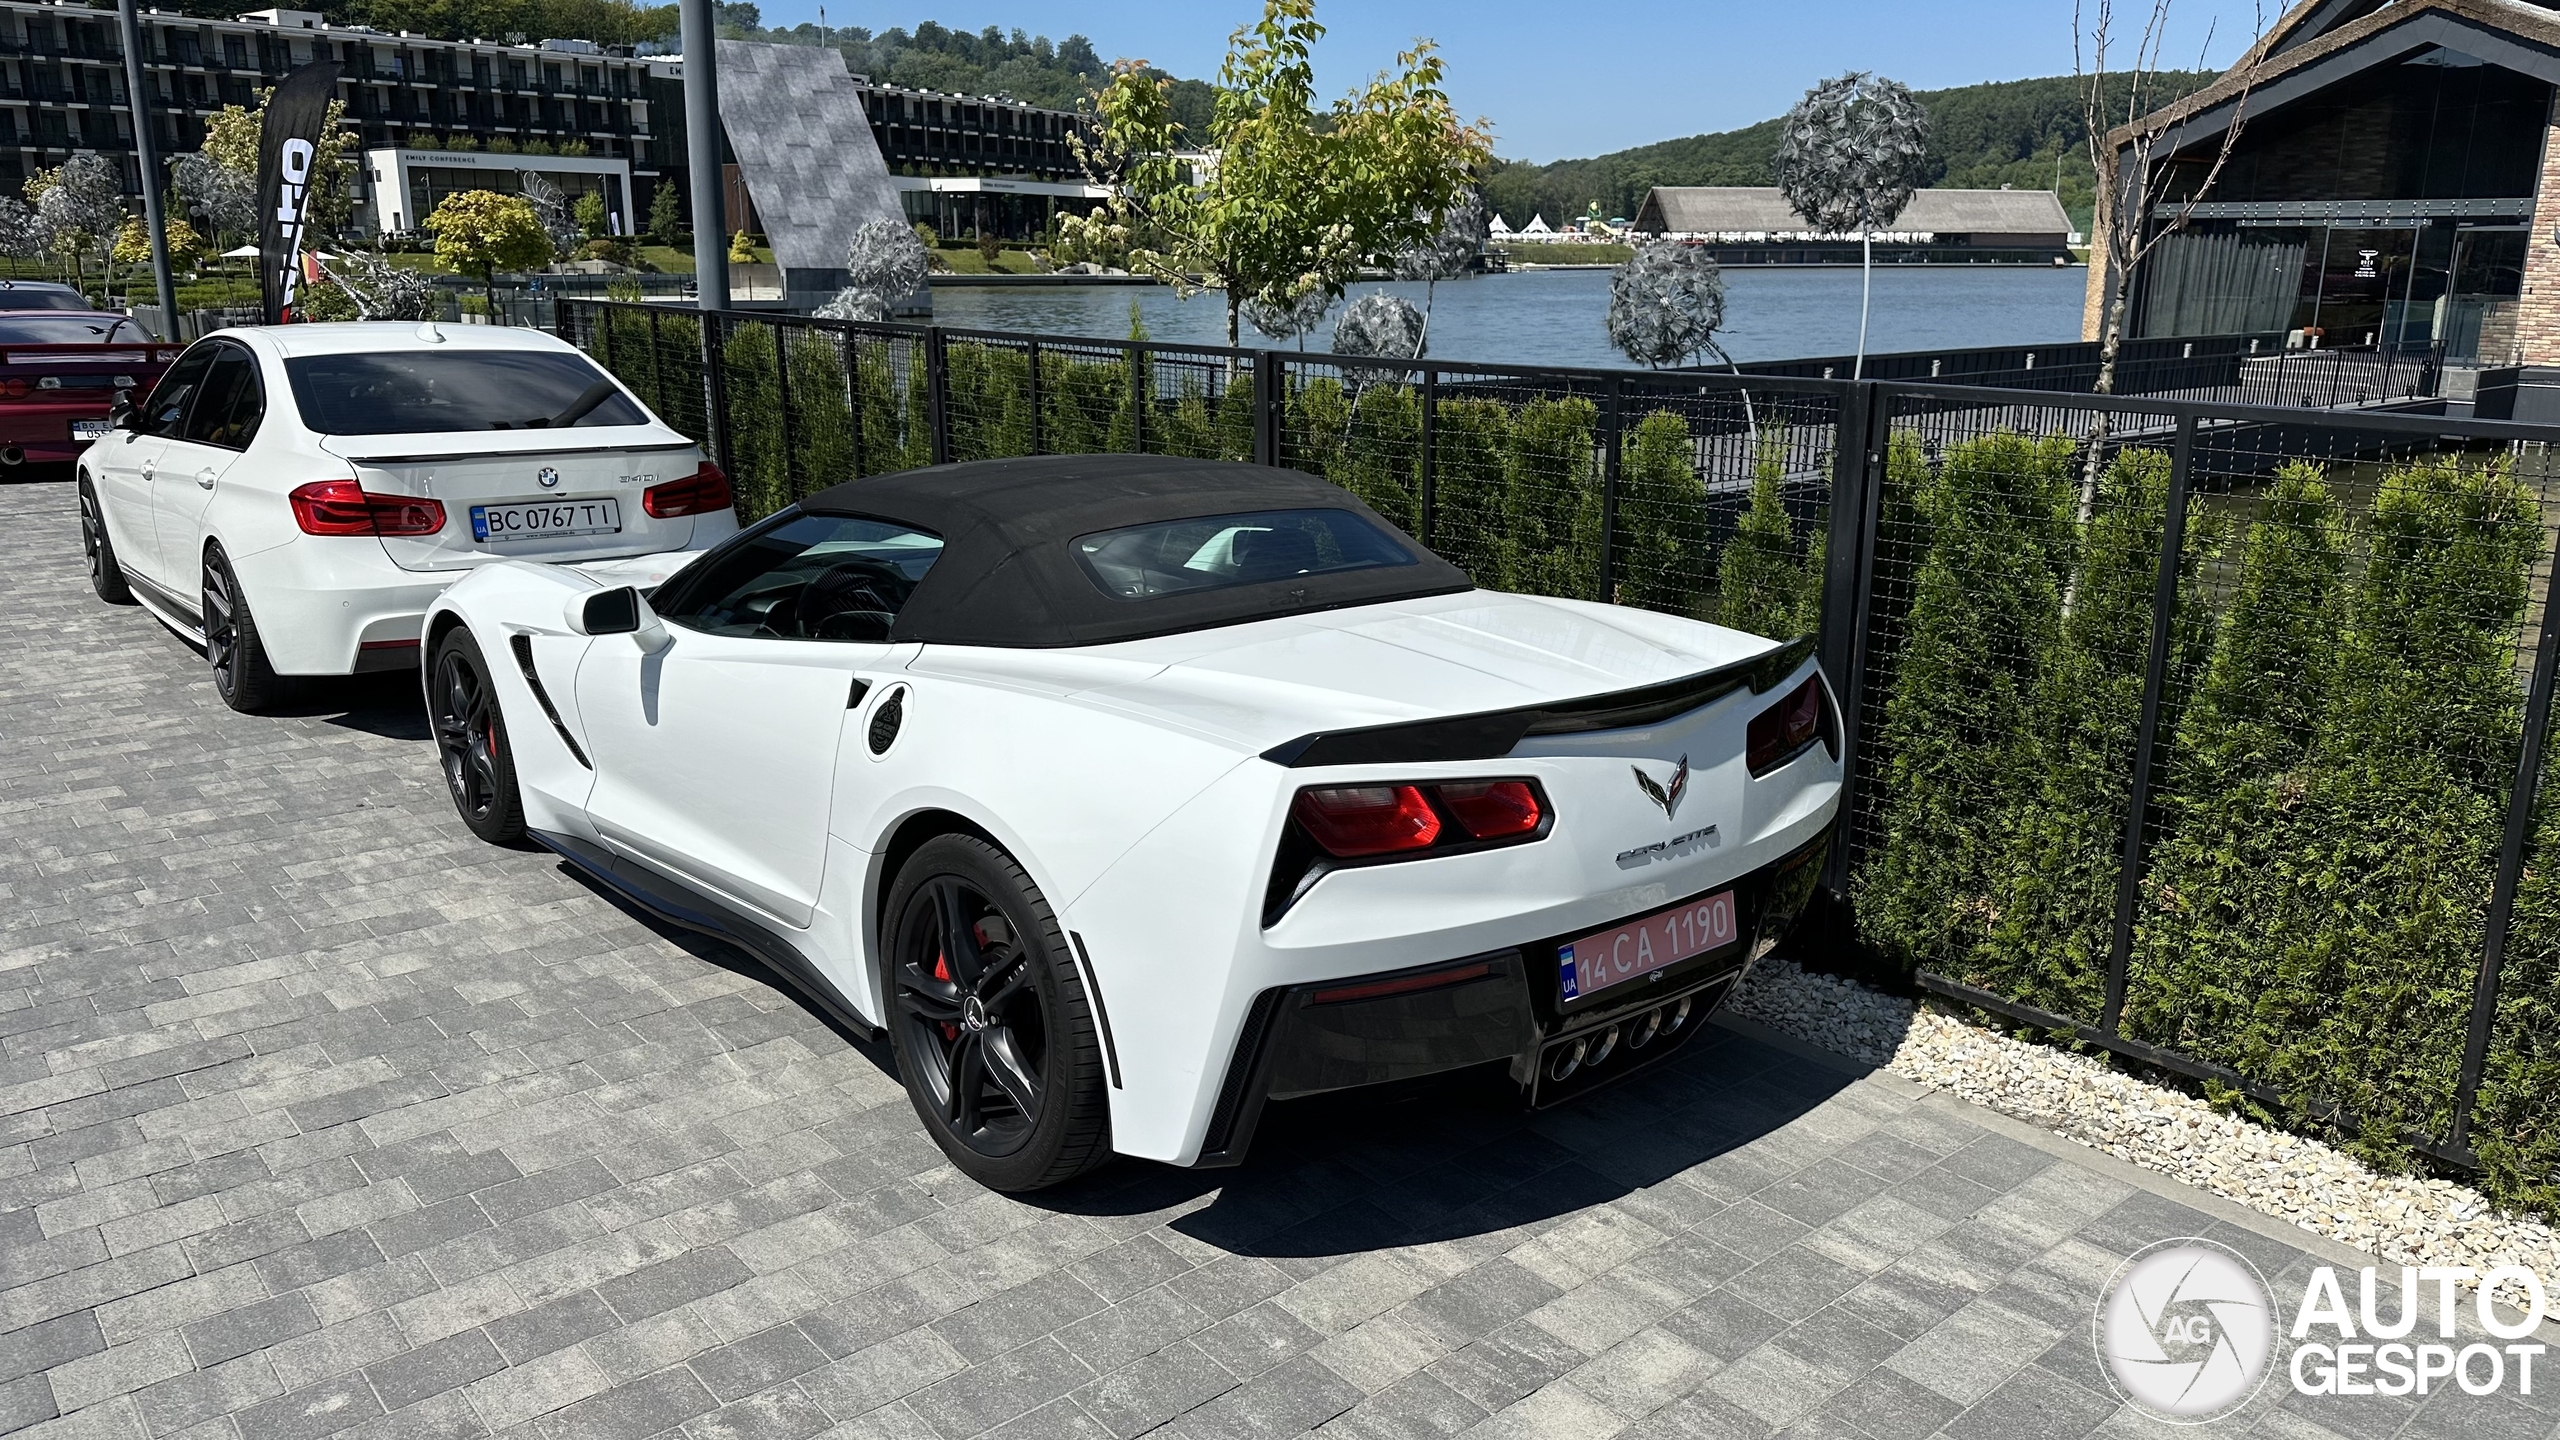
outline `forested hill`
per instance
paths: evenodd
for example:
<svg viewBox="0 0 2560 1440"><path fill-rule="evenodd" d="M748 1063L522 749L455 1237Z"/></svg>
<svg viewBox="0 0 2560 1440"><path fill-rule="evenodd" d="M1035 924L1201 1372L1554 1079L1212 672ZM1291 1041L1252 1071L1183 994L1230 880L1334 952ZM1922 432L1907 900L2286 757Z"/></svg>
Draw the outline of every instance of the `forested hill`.
<svg viewBox="0 0 2560 1440"><path fill-rule="evenodd" d="M2081 79L2059 76L1917 92L1932 120L1932 186L2055 188L2058 168L2062 200L2085 230L2094 176L2086 154ZM1648 189L1657 185L1769 185L1781 121L1774 118L1745 128L1670 140L1587 159L1562 160L1545 166L1499 161L1487 187L1496 208L1514 228L1541 212L1552 225L1580 215L1595 200L1604 216L1633 216ZM2215 72L2175 72L2155 76L2163 105L2216 79Z"/></svg>

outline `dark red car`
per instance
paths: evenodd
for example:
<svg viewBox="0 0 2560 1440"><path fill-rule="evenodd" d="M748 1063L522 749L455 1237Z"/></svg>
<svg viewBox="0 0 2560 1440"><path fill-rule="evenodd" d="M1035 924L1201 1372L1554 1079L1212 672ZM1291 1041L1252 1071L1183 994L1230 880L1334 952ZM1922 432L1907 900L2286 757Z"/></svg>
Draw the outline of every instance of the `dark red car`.
<svg viewBox="0 0 2560 1440"><path fill-rule="evenodd" d="M184 346L154 343L131 317L89 308L78 292L64 286L18 281L0 283L0 467L67 463L108 430L107 415L120 392L146 393Z"/></svg>

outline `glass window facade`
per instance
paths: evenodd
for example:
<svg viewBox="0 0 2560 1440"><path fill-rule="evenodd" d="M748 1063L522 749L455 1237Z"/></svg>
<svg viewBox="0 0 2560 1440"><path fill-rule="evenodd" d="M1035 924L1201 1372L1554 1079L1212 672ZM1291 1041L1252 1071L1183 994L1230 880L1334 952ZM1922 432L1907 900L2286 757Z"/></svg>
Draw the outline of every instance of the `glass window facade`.
<svg viewBox="0 0 2560 1440"><path fill-rule="evenodd" d="M2139 277L2134 333L2153 336L2285 329L2304 345L2441 352L2447 361L2503 363L2511 350L2527 228L2552 97L2549 85L2451 51L2440 49L2356 75L2312 96L2248 119L2232 154L2186 228L2161 240ZM2213 159L2210 150L2171 161L2161 212L2195 194Z"/></svg>

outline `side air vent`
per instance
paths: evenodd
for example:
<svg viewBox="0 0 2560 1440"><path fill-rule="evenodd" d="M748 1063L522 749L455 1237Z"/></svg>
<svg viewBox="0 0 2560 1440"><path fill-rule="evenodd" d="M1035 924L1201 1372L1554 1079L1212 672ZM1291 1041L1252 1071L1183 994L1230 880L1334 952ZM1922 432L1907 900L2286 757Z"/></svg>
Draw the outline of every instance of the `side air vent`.
<svg viewBox="0 0 2560 1440"><path fill-rule="evenodd" d="M903 722L903 703L907 690L902 686L895 690L874 710L868 724L866 737L869 750L875 756L885 755L896 740Z"/></svg>
<svg viewBox="0 0 2560 1440"><path fill-rule="evenodd" d="M509 637L510 649L532 694L571 755L583 768L594 769L567 729L540 678L534 661L530 636L517 632Z"/></svg>

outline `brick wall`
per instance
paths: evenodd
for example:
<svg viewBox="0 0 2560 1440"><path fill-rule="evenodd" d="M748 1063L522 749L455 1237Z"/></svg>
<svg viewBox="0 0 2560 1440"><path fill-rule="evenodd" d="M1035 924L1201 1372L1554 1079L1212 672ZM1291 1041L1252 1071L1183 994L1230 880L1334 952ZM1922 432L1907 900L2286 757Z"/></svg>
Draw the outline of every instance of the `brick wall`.
<svg viewBox="0 0 2560 1440"><path fill-rule="evenodd" d="M2517 309L2514 342L2515 357L2527 364L2560 364L2560 247L2551 238L2560 230L2560 145L2553 144L2554 128L2560 128L2560 96L2556 96L2552 128L2546 128L2520 299ZM2493 364L2510 358L2492 354L2484 342L2481 360Z"/></svg>

